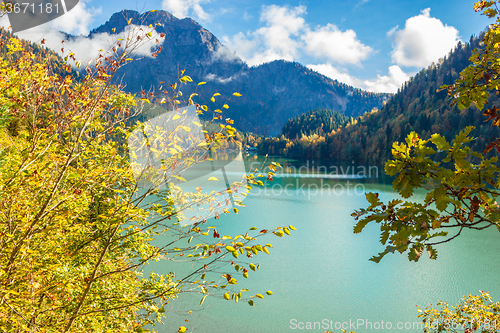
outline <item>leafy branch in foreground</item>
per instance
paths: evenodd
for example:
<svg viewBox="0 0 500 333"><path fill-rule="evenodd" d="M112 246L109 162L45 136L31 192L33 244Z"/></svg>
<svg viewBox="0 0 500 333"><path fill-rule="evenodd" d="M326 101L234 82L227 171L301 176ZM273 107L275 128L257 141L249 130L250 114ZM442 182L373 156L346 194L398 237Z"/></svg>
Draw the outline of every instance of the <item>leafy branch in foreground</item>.
<svg viewBox="0 0 500 333"><path fill-rule="evenodd" d="M381 237L380 242L384 245L388 244L384 251L370 260L378 262L387 254L397 251L401 253L408 252L409 260L417 261L426 249L431 259L436 259L437 253L434 246L456 239L464 229L482 230L495 225L500 232L500 207L496 201L499 194L500 175L496 157L488 159L483 156L495 147L500 154L500 139L496 139L486 146L482 154L473 151L466 145L474 139L469 136L474 127L467 127L449 144L440 134L433 134L429 140L422 140L413 132L405 138L406 144L394 142L392 151L393 159L385 163L385 169L388 174L394 176L393 189L404 198L411 198L417 189L428 190L423 203L395 199L386 204L382 203L377 193L365 194L370 205L367 209L361 209L351 214L358 221L353 232L360 233L369 222L380 223ZM470 63L453 85L441 87L448 91L460 109L474 105L481 111L487 104L491 92L500 93L500 51L500 13L498 0L488 1L482 0L473 5L476 11L496 20L485 33L479 49L474 50ZM464 297L456 307L449 307L447 303L439 301L440 310L429 306L423 311L419 309L423 332L498 332L500 307L498 302L492 303L489 294L481 291L481 295ZM490 105L484 112L487 121L492 120L492 126L500 126L499 106ZM434 154L438 154L435 162L428 157Z"/></svg>
<svg viewBox="0 0 500 333"><path fill-rule="evenodd" d="M494 225L499 229L500 207L495 200L500 193L496 190L500 180L500 169L495 165L497 157L486 159L482 154L472 151L466 144L474 139L468 136L474 127L467 127L450 144L440 134L433 134L430 140L422 140L413 131L406 139L406 143L394 143L392 151L394 159L385 163L386 174L396 177L393 183L394 190L404 198L410 198L416 189L424 189L428 191L423 203L394 199L385 204L380 199L378 193L367 193L366 197L370 205L367 209L360 209L352 214L358 222L354 228L355 233L361 232L369 222L374 222L380 224L381 237L380 242L387 247L384 251L370 260L378 262L387 254L397 251L401 253L408 251L409 260L418 261L425 249L431 259L436 259L437 252L434 246L450 241L459 236L464 228L482 230ZM441 161L433 161L429 156L438 153L445 156Z"/></svg>
<svg viewBox="0 0 500 333"><path fill-rule="evenodd" d="M499 7L500 3L498 0L490 1L481 0L476 2L474 6L474 10L491 19L495 17L495 23L490 25L484 35L479 48L475 50L470 58L470 65L461 72L459 77L454 84L441 87L447 89L448 95L453 96L454 100L452 104L457 104L461 110L474 105L480 110L485 109L483 113L487 121L492 121L492 126L496 127L500 127L500 110L498 105L489 105L488 99L494 91L497 95L500 91L500 54L498 51L500 40L500 12ZM500 154L500 138L496 138L489 143L484 151L486 153L495 147Z"/></svg>
<svg viewBox="0 0 500 333"><path fill-rule="evenodd" d="M135 129L147 129L147 123L126 127L152 101L127 94L111 82L118 68L131 60L130 55L146 41L155 40L154 27L136 27L106 53L102 53L86 70L87 76L80 82L51 72L48 61L38 62L29 49L24 49L18 40L12 38L8 46L10 58L0 59L1 119L20 119L21 126L16 133L7 131L5 120L0 123L0 332L31 332L134 332L145 331L145 325L158 323L165 315L164 306L183 292L201 292L203 302L208 294L238 301L245 290L235 288L239 276L247 277L258 265L239 258L240 254L250 258L260 253L269 253L270 244L259 244L259 238L273 231L279 238L290 233L291 226L257 232L252 229L239 235L223 236L207 224L208 217L228 214L229 196L236 205L243 206L237 195L243 196L255 185L262 184L262 174L242 175L242 179L216 191L204 192L199 188L185 193L179 185L183 181L176 172L209 159L219 143L234 135L234 128L225 125L218 131L204 131L205 145L199 146L192 138L191 128L177 104L179 93L168 100L173 109L168 116L172 126L167 133L160 130L140 142L140 147L153 157L161 157L161 164L147 164L139 170L142 184L137 181L137 166L130 162L128 140ZM169 263L169 274L144 274L142 268L149 262L162 260ZM187 217L199 205L209 205L208 214L192 223ZM193 268L185 274L176 274L177 262L189 261ZM210 111L189 99L188 104L199 112ZM180 76L179 86L189 82L188 76ZM262 293L247 298L252 306L254 298L263 298Z"/></svg>
<svg viewBox="0 0 500 333"><path fill-rule="evenodd" d="M439 310L431 307L433 306L429 306L424 310L418 309L419 313L418 317L423 318L424 332L453 332L462 331L467 333L478 332L491 333L498 332L498 326L500 323L500 302L493 303L490 295L486 292L480 291L481 295L476 296L470 295L466 297L464 296L456 306L449 306L446 302L438 301Z"/></svg>

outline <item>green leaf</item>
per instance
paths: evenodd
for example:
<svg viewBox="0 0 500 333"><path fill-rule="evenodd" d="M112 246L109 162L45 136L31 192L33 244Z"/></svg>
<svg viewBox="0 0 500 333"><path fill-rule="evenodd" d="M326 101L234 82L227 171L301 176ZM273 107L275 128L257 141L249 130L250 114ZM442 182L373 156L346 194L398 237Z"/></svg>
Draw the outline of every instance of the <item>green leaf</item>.
<svg viewBox="0 0 500 333"><path fill-rule="evenodd" d="M374 263L379 263L382 258L386 255L390 253L395 253L393 252L397 249L395 247L391 246L387 246L386 249L377 256L375 256L369 259L371 261L376 262Z"/></svg>
<svg viewBox="0 0 500 333"><path fill-rule="evenodd" d="M433 196L435 200L436 208L440 210L440 211L444 211L447 207L449 202L449 198L446 194L446 189L443 187L438 187L440 188L436 188L433 192L434 194Z"/></svg>
<svg viewBox="0 0 500 333"><path fill-rule="evenodd" d="M431 141L435 144L438 149L443 151L447 151L450 149L450 145L449 144L444 137L439 134L436 133L431 135Z"/></svg>
<svg viewBox="0 0 500 333"><path fill-rule="evenodd" d="M370 207L367 209L372 209L376 207L381 204L380 203L379 194L377 193L369 192L365 194L365 196L367 200L370 204Z"/></svg>
<svg viewBox="0 0 500 333"><path fill-rule="evenodd" d="M431 247L433 246L427 246L427 251L430 259L436 260L437 258L437 252L436 250Z"/></svg>

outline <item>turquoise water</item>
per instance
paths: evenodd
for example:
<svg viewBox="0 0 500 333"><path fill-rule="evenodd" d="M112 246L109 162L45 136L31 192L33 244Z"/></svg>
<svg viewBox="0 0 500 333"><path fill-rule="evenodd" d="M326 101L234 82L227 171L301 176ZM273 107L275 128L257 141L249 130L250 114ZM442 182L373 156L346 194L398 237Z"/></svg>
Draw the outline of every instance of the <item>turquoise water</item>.
<svg viewBox="0 0 500 333"><path fill-rule="evenodd" d="M418 263L409 262L406 255L388 255L378 264L368 261L370 257L382 251L383 247L379 242L379 231L376 225L370 225L360 234L353 234L354 219L349 215L356 209L368 206L363 191L379 192L383 201L396 197L390 184L384 184L380 176L369 179L323 179L319 177L294 177L292 172L290 177L276 178L263 189L256 191L243 202L247 207L240 209L239 215L231 214L209 222L222 234L238 234L253 226L262 229L291 224L298 228L290 237L281 238L271 235L264 242L271 242L274 246L269 255L264 254L254 257L252 261L261 264L261 269L250 273L250 279L238 278L238 287L251 289L248 295L272 290L275 294L263 300L257 299L255 307L251 307L245 302L237 302L208 297L200 307L201 294L186 293L170 303L164 325L156 328L159 332L176 332L180 326L186 326L190 332L294 332L298 331L324 332L327 327L335 332L341 332L334 324L353 323L345 329L357 332L418 332L410 327L418 321L416 304L422 307L441 300L455 305L463 295L478 294L479 290L488 291L496 301L500 299L500 287L498 283L500 274L500 233L495 229L465 232L457 239L438 248L438 260L431 260L423 256ZM172 264L159 262L149 266L154 271L168 273L176 268ZM305 329L306 322L316 323L316 329ZM406 324L411 329L396 329L398 323ZM423 200L424 192L416 194L416 199ZM299 322L304 323L304 329L299 329ZM392 324L393 329L387 329L388 321ZM383 320L385 329L379 328Z"/></svg>

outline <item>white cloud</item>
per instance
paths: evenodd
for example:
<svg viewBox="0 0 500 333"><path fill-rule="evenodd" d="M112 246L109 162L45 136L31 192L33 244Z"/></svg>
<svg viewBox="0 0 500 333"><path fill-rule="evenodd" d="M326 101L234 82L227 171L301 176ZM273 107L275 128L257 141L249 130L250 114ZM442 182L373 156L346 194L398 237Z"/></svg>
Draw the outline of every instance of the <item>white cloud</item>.
<svg viewBox="0 0 500 333"><path fill-rule="evenodd" d="M227 61L231 62L240 60L239 56L237 54L226 47L222 45L221 44L212 54L212 60L216 61L219 60Z"/></svg>
<svg viewBox="0 0 500 333"><path fill-rule="evenodd" d="M226 36L222 37L223 43L228 46L229 49L233 50L244 60L251 65L253 65L251 60L254 55L255 51L259 46L259 41L254 38L250 38L241 32L230 38Z"/></svg>
<svg viewBox="0 0 500 333"><path fill-rule="evenodd" d="M208 0L162 0L162 9L168 11L175 16L179 18L184 18L190 15L194 15L196 19L198 19L201 21L210 21L211 17L208 13L205 12L201 5L202 4L210 1Z"/></svg>
<svg viewBox="0 0 500 333"><path fill-rule="evenodd" d="M306 8L302 6L291 8L287 6L283 7L275 5L263 6L260 21L266 24L255 31L244 34L240 32L231 38L224 36L222 40L230 49L234 50L250 65L257 65L279 59L283 59L293 61L298 55L298 48L301 46L296 37L301 33L305 25L305 20L300 16L306 13Z"/></svg>
<svg viewBox="0 0 500 333"><path fill-rule="evenodd" d="M77 5L71 10L65 14L49 23L51 28L59 31L63 31L75 35L79 35L88 34L90 26L93 22L93 15L100 14L102 8L87 8L85 1L79 1Z"/></svg>
<svg viewBox="0 0 500 333"><path fill-rule="evenodd" d="M67 55L70 51L74 53L77 60L81 60L86 64L92 59L98 57L100 53L104 55L114 46L116 41L120 38L126 40L128 36L145 35L150 29L146 26L142 26L130 25L125 31L119 34L113 35L106 33L95 34L91 38L84 36L78 36L67 40L65 33L53 29L42 31L34 28L18 33L19 37L29 40L36 43L40 43L44 39L45 46L53 50L63 57ZM162 44L164 39L160 37L158 33L154 33L151 38L142 38L141 47L134 51L133 55L138 56L147 56L151 54L151 50L160 44L155 41L158 40ZM74 61L69 63L75 65Z"/></svg>
<svg viewBox="0 0 500 333"><path fill-rule="evenodd" d="M306 6L295 7L271 5L262 7L260 21L265 25L256 30L245 33L239 33L231 37L224 36L222 40L229 48L235 51L250 65L257 65L275 60L282 59L291 61L300 60L301 55L305 52L316 58L332 62L354 64L358 64L361 60L365 59L372 50L369 46L365 46L357 39L356 34L353 30L341 31L334 25L319 26L313 30L307 25L303 17L306 13Z"/></svg>
<svg viewBox="0 0 500 333"><path fill-rule="evenodd" d="M305 44L305 50L311 55L321 58L340 63L359 64L361 60L366 59L368 55L372 52L372 48L364 45L357 39L356 32L352 30L340 31L335 25L329 24L323 27L318 27L315 31L308 30L302 37Z"/></svg>
<svg viewBox="0 0 500 333"><path fill-rule="evenodd" d="M372 80L362 80L350 75L346 70L340 70L329 63L325 64L313 65L307 65L307 67L332 79L335 79L343 83L372 92L380 92L395 93L402 84L409 79L409 75L404 72L399 66L395 65L389 67L387 75L382 76L377 74L377 78Z"/></svg>
<svg viewBox="0 0 500 333"><path fill-rule="evenodd" d="M438 19L430 17L430 7L421 11L421 14L410 18L406 21L404 29L400 30L396 27L392 29L388 32L388 37L393 39L394 43L392 54L392 58L395 63L402 66L412 66L425 67L445 56L450 50L454 48L460 39L458 30L454 27L445 25Z"/></svg>
<svg viewBox="0 0 500 333"><path fill-rule="evenodd" d="M397 65L389 66L389 75L385 76L377 75L377 79L373 80L367 80L363 81L362 85L363 89L374 92L385 92L396 93L399 88L401 88L402 84L408 80L411 77L406 73Z"/></svg>
<svg viewBox="0 0 500 333"><path fill-rule="evenodd" d="M100 9L90 8L86 7L85 1L81 1L72 10L58 18L45 24L26 30L18 32L16 35L21 38L36 43L40 43L44 39L44 46L48 47L62 56L66 56L71 51L74 53L77 60L81 60L86 64L89 60L94 59L99 55L101 49L105 52L109 50L119 38L125 38L130 34L143 34L150 30L145 26L136 26L132 25L125 31L117 35L111 35L106 33L96 34L91 38L85 36L89 31L89 27L93 20L92 15L99 13ZM157 46L156 39L162 44L163 40L156 32L150 39L143 39L142 46L135 51L133 55L140 56L146 56L150 54L153 47ZM0 19L0 25L6 28L11 24L6 16ZM68 39L65 33L80 35L73 38ZM74 61L69 63L75 65Z"/></svg>
<svg viewBox="0 0 500 333"><path fill-rule="evenodd" d="M210 73L205 76L204 80L209 81L213 81L224 84L231 82L231 81L240 77L247 74L244 74L238 73L232 76L226 78L222 78L212 73Z"/></svg>
<svg viewBox="0 0 500 333"><path fill-rule="evenodd" d="M312 65L305 66L315 71L332 79L336 79L340 82L353 86L358 87L363 83L358 79L349 75L347 71L340 70L329 63L325 64Z"/></svg>

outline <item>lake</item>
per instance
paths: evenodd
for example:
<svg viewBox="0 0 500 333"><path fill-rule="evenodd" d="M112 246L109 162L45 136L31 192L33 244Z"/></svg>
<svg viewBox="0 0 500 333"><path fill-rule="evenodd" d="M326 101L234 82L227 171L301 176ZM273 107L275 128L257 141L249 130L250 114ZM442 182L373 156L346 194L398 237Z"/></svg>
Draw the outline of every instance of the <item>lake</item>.
<svg viewBox="0 0 500 333"><path fill-rule="evenodd" d="M156 328L160 332L176 332L181 325L187 327L189 332L239 332L243 333L276 332L325 332L327 322L333 332L342 332L338 327L343 324L347 331L364 332L418 332L411 325L419 321L416 305L425 308L429 303L436 304L439 299L455 305L463 295L479 294L479 290L489 291L494 300L500 300L500 250L500 233L492 228L482 231L466 231L458 239L438 247L438 260L431 260L424 254L418 263L409 262L406 255L388 255L378 264L367 260L385 249L380 243L378 225L370 225L360 234L353 234L354 219L349 215L355 210L367 206L364 191L378 192L383 202L397 197L380 168L377 176L373 168L369 179L361 178L362 167L356 167L355 172L347 172L347 164L336 177L331 176L341 166L323 165L330 175L326 177L319 175L325 168L313 170L313 162L297 162L280 159L275 159L284 165L286 177L277 177L263 188L257 189L246 200L238 215L232 214L207 222L216 227L220 235L244 233L250 226L265 229L292 224L298 229L283 239L270 234L265 241L273 244L270 255L260 254L251 261L261 264L261 269L250 273L250 279L238 278L238 287L250 289L248 296L272 290L274 294L263 299L256 299L254 308L241 301L237 303L209 296L200 307L201 294L186 293L170 303L164 325ZM153 263L148 269L167 274L175 268L169 263ZM323 326L305 330L307 322L319 322ZM425 193L421 191L415 195L415 200L423 200ZM251 162L262 162L261 158L252 157ZM397 324L406 325L406 329L396 329ZM387 323L391 323L393 329L387 329ZM383 321L386 329L379 328ZM300 166L304 167L298 176Z"/></svg>

